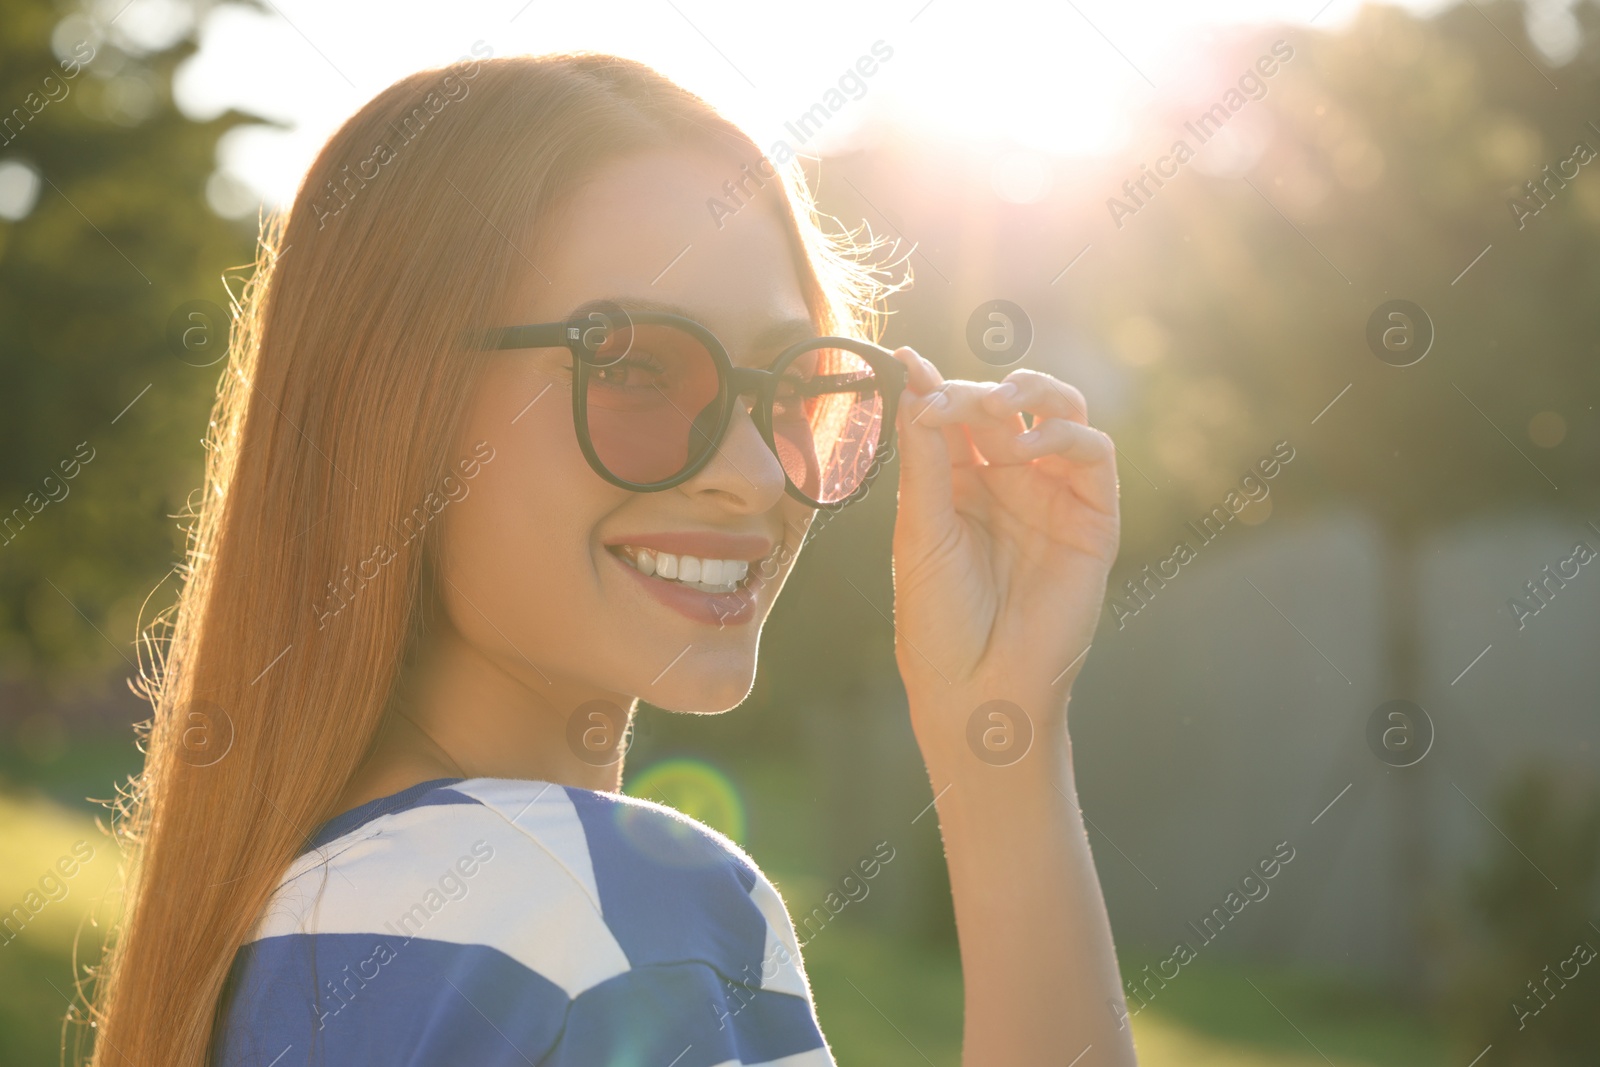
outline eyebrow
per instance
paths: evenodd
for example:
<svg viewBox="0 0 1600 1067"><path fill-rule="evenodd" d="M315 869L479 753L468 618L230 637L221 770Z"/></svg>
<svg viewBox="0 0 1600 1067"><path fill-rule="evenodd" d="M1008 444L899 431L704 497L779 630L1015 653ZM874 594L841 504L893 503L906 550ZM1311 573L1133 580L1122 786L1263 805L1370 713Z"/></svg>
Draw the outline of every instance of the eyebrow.
<svg viewBox="0 0 1600 1067"><path fill-rule="evenodd" d="M795 318L772 323L763 329L752 339L750 349L756 352L774 352L796 342L819 336L815 323L808 319ZM570 321L577 317L579 312L598 304L609 304L627 311L668 314L700 322L700 318L695 313L681 305L644 298L620 297L609 297L601 300L588 301L569 312L566 321Z"/></svg>

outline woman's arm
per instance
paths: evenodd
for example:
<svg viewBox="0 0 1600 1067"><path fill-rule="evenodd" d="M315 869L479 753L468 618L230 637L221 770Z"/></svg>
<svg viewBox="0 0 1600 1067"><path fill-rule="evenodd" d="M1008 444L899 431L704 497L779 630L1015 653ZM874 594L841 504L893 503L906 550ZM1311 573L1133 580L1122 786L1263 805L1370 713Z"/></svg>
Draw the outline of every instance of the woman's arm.
<svg viewBox="0 0 1600 1067"><path fill-rule="evenodd" d="M896 657L908 695L913 726L929 772L946 847L965 982L964 1062L972 1067L1100 1066L1136 1064L1109 927L1076 794L1067 721L1070 688L1093 638L1120 532L1114 454L1110 438L1088 426L1082 394L1049 375L1018 369L1005 379L1018 388L1009 399L994 384L943 380L931 363L901 348L913 391L899 417L900 497L894 538ZM1036 436L1022 439L1024 409L1034 415Z"/></svg>
<svg viewBox="0 0 1600 1067"><path fill-rule="evenodd" d="M1031 753L1016 765L998 768L978 763L975 772L943 776L930 760L950 877L965 986L964 1063L971 1065L1040 1065L1095 1067L1135 1063L1108 921L1074 787L1069 744L1064 735L1058 742L1035 736ZM922 708L914 714L940 716L948 710Z"/></svg>

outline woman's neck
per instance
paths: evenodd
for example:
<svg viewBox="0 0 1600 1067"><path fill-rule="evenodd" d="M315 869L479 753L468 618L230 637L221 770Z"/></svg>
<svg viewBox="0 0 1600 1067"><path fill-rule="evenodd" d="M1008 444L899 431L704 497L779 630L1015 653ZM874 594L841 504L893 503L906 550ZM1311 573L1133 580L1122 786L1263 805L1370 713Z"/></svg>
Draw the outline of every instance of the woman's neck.
<svg viewBox="0 0 1600 1067"><path fill-rule="evenodd" d="M599 764L592 753L578 751L570 742L569 719L575 709L591 701L606 701L622 723L631 722L632 698L609 693L543 672L520 658L495 660L449 631L431 636L402 672L382 728L366 760L351 779L334 809L335 814L421 782L443 777L535 779L613 793L621 788L622 758Z"/></svg>

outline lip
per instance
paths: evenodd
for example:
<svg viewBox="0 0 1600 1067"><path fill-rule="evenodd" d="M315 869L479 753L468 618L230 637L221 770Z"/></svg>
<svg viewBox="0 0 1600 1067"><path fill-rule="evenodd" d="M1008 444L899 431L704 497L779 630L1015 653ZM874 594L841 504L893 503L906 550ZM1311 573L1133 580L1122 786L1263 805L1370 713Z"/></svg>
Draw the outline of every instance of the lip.
<svg viewBox="0 0 1600 1067"><path fill-rule="evenodd" d="M675 532L645 533L610 539L604 543L608 549L629 545L678 555L686 554L706 559L741 560L754 563L772 554L775 544L771 539L758 535L744 535L714 532L679 531Z"/></svg>
<svg viewBox="0 0 1600 1067"><path fill-rule="evenodd" d="M605 554L651 596L659 602L693 621L722 628L731 625L742 625L754 620L756 595L752 589L746 588L723 594L706 593L678 583L646 576L617 554L609 551ZM634 540L617 543L638 544ZM639 547L656 547L648 544Z"/></svg>

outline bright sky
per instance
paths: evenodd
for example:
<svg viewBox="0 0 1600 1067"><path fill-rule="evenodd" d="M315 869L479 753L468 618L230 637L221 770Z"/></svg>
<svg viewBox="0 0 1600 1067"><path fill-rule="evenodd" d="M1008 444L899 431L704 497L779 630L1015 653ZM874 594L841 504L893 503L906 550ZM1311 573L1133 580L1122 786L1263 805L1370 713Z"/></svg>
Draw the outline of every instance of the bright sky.
<svg viewBox="0 0 1600 1067"><path fill-rule="evenodd" d="M574 50L611 52L643 60L720 107L765 146L786 135L782 124L807 110L880 40L893 54L804 151L825 151L847 144L868 118L882 118L993 149L1075 156L1114 152L1137 134L1129 118L1160 91L1207 93L1237 72L1213 70L1210 40L1221 27L1276 22L1334 30L1354 19L1362 0L815 0L801 5L719 0L436 0L267 0L264 14L229 5L211 10L201 27L201 50L180 68L174 86L180 108L199 119L232 107L285 121L291 128L235 130L218 149L222 170L244 185L213 182L212 204L254 216L256 203L286 204L318 148L341 122L392 81L415 70L454 62L480 40L498 55ZM102 25L121 10L112 32L154 46L183 33L182 8L169 0L92 0ZM1569 0L1539 0L1528 23L1540 47L1557 59L1574 35ZM1451 0L1401 0L1419 14L1437 11Z"/></svg>

